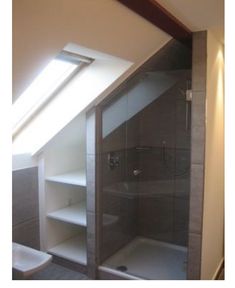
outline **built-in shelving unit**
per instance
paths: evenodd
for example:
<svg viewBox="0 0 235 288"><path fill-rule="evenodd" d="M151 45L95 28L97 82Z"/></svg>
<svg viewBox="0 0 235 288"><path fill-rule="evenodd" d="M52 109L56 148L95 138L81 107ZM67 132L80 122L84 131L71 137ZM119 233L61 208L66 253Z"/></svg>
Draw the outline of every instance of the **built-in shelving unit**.
<svg viewBox="0 0 235 288"><path fill-rule="evenodd" d="M58 220L73 224L84 226L88 225L87 224L86 217L86 202L84 201L76 204L72 205L71 205L62 209L60 209L50 213L47 213L47 217Z"/></svg>
<svg viewBox="0 0 235 288"><path fill-rule="evenodd" d="M59 244L52 248L47 251L57 256L62 257L68 260L80 263L86 265L87 261L86 244L86 238L85 234L80 234L65 241Z"/></svg>
<svg viewBox="0 0 235 288"><path fill-rule="evenodd" d="M85 187L86 185L86 175L84 170L77 170L79 171L74 171L67 173L59 175L51 176L46 178L47 181L55 182L59 183L75 185Z"/></svg>
<svg viewBox="0 0 235 288"><path fill-rule="evenodd" d="M40 196L43 202L43 214L41 218L41 222L44 226L41 231L43 245L42 249L52 254L71 261L84 265L87 263L86 232L87 228L86 205L86 181L85 156L86 130L85 113L80 115L66 127L57 135L52 140L44 149L42 156L41 167L42 174L40 179L41 183L41 187Z"/></svg>

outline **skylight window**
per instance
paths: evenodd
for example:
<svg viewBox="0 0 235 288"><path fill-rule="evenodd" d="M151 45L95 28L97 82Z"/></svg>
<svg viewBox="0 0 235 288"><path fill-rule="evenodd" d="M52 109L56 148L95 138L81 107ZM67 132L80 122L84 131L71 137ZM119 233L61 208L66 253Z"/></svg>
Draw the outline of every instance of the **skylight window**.
<svg viewBox="0 0 235 288"><path fill-rule="evenodd" d="M54 59L50 62L16 101L13 105L13 135L15 135L25 126L27 122L39 112L48 101L52 99L63 86L67 84L70 79L85 65L89 64L92 60L88 58L64 51L63 51Z"/></svg>

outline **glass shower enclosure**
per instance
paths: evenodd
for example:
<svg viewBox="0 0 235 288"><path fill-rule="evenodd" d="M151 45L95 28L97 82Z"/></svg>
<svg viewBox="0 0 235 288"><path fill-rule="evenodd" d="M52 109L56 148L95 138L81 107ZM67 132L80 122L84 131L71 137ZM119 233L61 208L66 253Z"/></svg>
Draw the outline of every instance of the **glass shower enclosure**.
<svg viewBox="0 0 235 288"><path fill-rule="evenodd" d="M174 40L164 50L152 57L148 63L125 84L122 89L102 105L101 184L100 191L101 230L99 242L100 256L100 268L129 279L151 279L174 280L187 278L187 256L189 204L190 162L191 115L191 54L184 46Z"/></svg>

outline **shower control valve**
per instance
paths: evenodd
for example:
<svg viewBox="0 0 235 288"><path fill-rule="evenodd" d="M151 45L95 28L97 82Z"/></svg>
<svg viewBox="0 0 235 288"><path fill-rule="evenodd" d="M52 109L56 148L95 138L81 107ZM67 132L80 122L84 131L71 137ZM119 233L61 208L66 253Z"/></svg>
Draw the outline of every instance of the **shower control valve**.
<svg viewBox="0 0 235 288"><path fill-rule="evenodd" d="M120 166L120 157L116 155L115 154L114 152L110 152L109 154L108 152L108 165L111 170L115 168Z"/></svg>
<svg viewBox="0 0 235 288"><path fill-rule="evenodd" d="M133 170L134 177L135 176L137 176L142 173L142 170L137 169Z"/></svg>

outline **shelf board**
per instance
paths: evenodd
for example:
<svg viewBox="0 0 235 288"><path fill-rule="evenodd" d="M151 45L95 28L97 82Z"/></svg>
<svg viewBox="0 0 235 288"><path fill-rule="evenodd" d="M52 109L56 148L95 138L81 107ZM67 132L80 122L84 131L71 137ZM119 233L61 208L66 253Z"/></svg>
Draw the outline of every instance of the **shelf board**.
<svg viewBox="0 0 235 288"><path fill-rule="evenodd" d="M79 186L86 187L86 175L85 170L77 170L79 171L74 171L67 173L59 175L51 176L46 178L47 181L55 182L60 183L75 185Z"/></svg>
<svg viewBox="0 0 235 288"><path fill-rule="evenodd" d="M65 208L52 212L48 213L47 216L47 217L58 220L66 222L83 226L85 226L87 225L86 216L86 202L84 201L85 202L80 202L74 205L69 206Z"/></svg>
<svg viewBox="0 0 235 288"><path fill-rule="evenodd" d="M86 241L86 239L85 234L80 234L75 237L71 238L67 240L48 250L48 252L55 255L66 259L72 261L82 264L86 265L87 263Z"/></svg>

